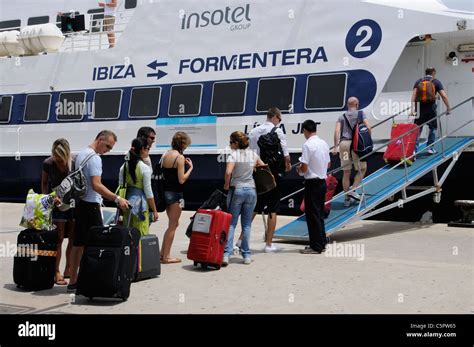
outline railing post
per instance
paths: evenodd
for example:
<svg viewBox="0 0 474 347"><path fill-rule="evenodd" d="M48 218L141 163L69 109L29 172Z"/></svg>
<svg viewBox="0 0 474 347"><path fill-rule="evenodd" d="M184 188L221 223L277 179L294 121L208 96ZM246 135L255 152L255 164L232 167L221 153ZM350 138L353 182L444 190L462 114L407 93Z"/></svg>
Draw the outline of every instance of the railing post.
<svg viewBox="0 0 474 347"><path fill-rule="evenodd" d="M405 147L403 139L403 136L401 139L403 155L404 168L406 181L408 181L408 176L407 165L406 160L407 162L406 156Z"/></svg>
<svg viewBox="0 0 474 347"><path fill-rule="evenodd" d="M442 152L443 157L445 157L445 146L443 134L441 122L441 117L437 117L438 134L441 140L441 144ZM433 148L434 150L434 145Z"/></svg>
<svg viewBox="0 0 474 347"><path fill-rule="evenodd" d="M361 160L357 159L359 175L360 175L360 185L362 193L361 195L361 199L359 202L359 207L358 209L359 211L362 203L362 199L364 202L365 209L367 206L365 196L365 188L363 180L363 177L361 169L360 161ZM353 189L355 193L355 190L359 187L356 187Z"/></svg>

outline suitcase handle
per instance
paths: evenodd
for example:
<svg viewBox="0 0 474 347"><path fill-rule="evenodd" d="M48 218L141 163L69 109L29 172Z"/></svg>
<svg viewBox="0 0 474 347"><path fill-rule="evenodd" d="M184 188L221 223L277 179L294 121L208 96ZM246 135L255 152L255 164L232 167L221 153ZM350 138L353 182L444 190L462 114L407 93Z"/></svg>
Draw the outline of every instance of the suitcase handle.
<svg viewBox="0 0 474 347"><path fill-rule="evenodd" d="M221 245L225 243L227 241L226 232L224 231L222 231L220 237L220 243Z"/></svg>
<svg viewBox="0 0 474 347"><path fill-rule="evenodd" d="M118 225L121 209L119 208L117 208L116 213L114 220L114 225ZM130 225L132 213L130 208L128 208L129 213L126 227L129 227Z"/></svg>

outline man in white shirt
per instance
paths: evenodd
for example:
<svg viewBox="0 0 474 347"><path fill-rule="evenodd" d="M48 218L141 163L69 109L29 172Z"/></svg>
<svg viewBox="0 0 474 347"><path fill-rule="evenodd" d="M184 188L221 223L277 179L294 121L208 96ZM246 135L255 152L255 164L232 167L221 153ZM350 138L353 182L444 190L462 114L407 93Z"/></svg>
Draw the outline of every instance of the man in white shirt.
<svg viewBox="0 0 474 347"><path fill-rule="evenodd" d="M276 172L270 167L275 178L276 184L276 188L262 195L258 195L257 202L254 212L254 218L257 213L267 212L269 216L267 223L264 252L269 253L274 252L278 249L272 244L273 235L276 227L277 215L280 208L280 196L279 181L281 177L281 173ZM254 150L261 158L265 163L265 159L261 155L258 141L261 136L271 132L275 128L276 128L275 132L278 136L283 154L282 163L286 172L291 170L290 158L285 135L279 127L281 120L281 113L279 109L274 106L267 111L267 119L265 123L253 129L249 135L250 145L250 149Z"/></svg>
<svg viewBox="0 0 474 347"><path fill-rule="evenodd" d="M310 246L299 252L304 254L319 254L324 251L327 241L325 232L324 217L324 209L326 189L326 185L327 169L330 162L329 147L327 143L316 135L316 123L311 120L307 120L302 124L303 134L307 141L304 144L302 148L302 155L300 159L301 164L297 168L297 172L305 177L305 190L304 197L306 218L310 242Z"/></svg>

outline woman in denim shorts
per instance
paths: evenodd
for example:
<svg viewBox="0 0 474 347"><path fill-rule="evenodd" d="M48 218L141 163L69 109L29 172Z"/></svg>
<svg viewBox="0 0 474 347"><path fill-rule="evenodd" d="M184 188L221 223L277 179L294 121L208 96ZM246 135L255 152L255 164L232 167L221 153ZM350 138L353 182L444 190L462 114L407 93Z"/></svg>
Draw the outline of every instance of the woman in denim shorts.
<svg viewBox="0 0 474 347"><path fill-rule="evenodd" d="M166 212L169 219L169 224L163 239L161 253L161 262L165 264L176 263L182 262L180 258L171 257L171 248L175 233L179 223L179 219L182 211L183 193L184 184L188 179L193 169L193 164L190 158L184 158L183 151L191 144L191 140L186 133L181 131L174 134L171 145L172 149L163 154L161 162L164 178L164 192L166 207Z"/></svg>

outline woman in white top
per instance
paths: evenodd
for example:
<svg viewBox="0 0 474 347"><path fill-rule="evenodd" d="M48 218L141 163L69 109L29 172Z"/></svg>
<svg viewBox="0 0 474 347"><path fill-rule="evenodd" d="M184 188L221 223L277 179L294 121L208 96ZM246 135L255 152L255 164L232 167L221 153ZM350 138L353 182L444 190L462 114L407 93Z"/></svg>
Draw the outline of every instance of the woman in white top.
<svg viewBox="0 0 474 347"><path fill-rule="evenodd" d="M235 131L230 135L230 146L232 153L228 156L226 168L224 190L229 190L227 201L229 211L232 215L232 221L229 231L227 244L225 248L222 266L227 266L229 262L229 258L233 250L233 242L235 230L239 216L241 216L242 233L243 235L241 246L242 255L244 259L244 264L251 264L251 254L249 246L250 235L253 212L256 204L257 196L255 183L253 177L253 173L256 166L265 165L256 153L249 148L249 139L243 132Z"/></svg>
<svg viewBox="0 0 474 347"><path fill-rule="evenodd" d="M128 155L129 159L124 163L120 169L119 180L119 185L123 185L124 175L127 188L126 198L130 204L130 211L124 211L124 221L128 221L128 213L132 213L130 226L137 228L142 235L147 235L149 231L149 210L152 210L154 223L158 220L158 215L151 186L151 179L152 171L150 167L144 163L142 158L148 157L149 153L149 147L147 141L141 138L137 138L132 141L132 145Z"/></svg>

